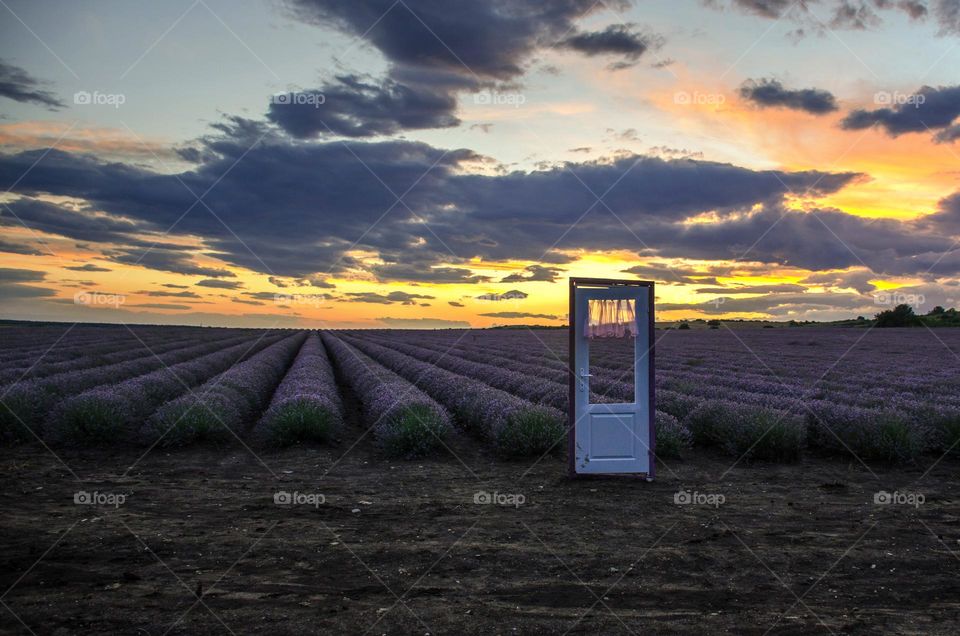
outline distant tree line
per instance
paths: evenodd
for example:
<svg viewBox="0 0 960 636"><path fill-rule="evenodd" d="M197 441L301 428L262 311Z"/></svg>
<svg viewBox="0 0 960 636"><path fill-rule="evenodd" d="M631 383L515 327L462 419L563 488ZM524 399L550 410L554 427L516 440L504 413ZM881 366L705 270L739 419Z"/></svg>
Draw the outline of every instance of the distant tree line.
<svg viewBox="0 0 960 636"><path fill-rule="evenodd" d="M875 315L875 327L913 327L924 326L933 327L960 326L960 313L956 308L946 309L938 305L925 315L918 315L910 305L902 304L888 310L883 311ZM858 320L863 320L861 316Z"/></svg>

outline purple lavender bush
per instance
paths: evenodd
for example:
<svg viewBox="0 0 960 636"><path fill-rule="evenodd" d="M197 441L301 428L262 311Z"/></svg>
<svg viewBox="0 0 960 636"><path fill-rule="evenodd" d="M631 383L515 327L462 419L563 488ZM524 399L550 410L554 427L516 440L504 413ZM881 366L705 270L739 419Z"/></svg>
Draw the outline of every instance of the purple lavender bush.
<svg viewBox="0 0 960 636"><path fill-rule="evenodd" d="M43 423L66 399L100 387L105 387L104 399L108 400L111 392L108 386L116 384L119 380L145 377L147 382L168 376L164 367L178 364L179 374L186 374L187 368L181 364L237 343L250 342L250 337L245 335L225 340L217 340L174 349L158 355L150 355L119 363L56 374L45 378L37 378L15 383L0 390L3 397L0 413L0 441L23 441L34 437L32 431L38 435L42 433Z"/></svg>
<svg viewBox="0 0 960 636"><path fill-rule="evenodd" d="M44 428L44 435L50 442L95 443L107 444L121 441L136 441L136 434L141 421L148 416L161 404L177 397L205 379L220 373L245 357L276 341L280 336L267 336L254 343L244 342L222 350L115 384L92 389L65 401L50 414Z"/></svg>
<svg viewBox="0 0 960 636"><path fill-rule="evenodd" d="M219 441L242 435L244 425L263 410L306 337L306 332L301 332L276 342L248 359L231 367L188 394L163 404L143 426L141 437L148 442L157 442L163 447L182 446L201 440Z"/></svg>
<svg viewBox="0 0 960 636"><path fill-rule="evenodd" d="M904 413L889 409L869 409L823 401L810 401L807 419L812 446L836 453L852 453L862 460L877 460L898 463L913 463L933 445L931 430L924 425L912 422Z"/></svg>
<svg viewBox="0 0 960 636"><path fill-rule="evenodd" d="M693 445L693 434L672 415L658 410L655 414L655 423L656 453L657 457L674 458L680 458L684 452Z"/></svg>
<svg viewBox="0 0 960 636"><path fill-rule="evenodd" d="M782 461L794 461L799 459L806 442L806 428L803 418L789 412L762 407L741 404L724 400L708 400L692 411L683 422L693 434L694 442L700 445L717 446L730 455L747 459Z"/></svg>
<svg viewBox="0 0 960 636"><path fill-rule="evenodd" d="M450 431L450 418L446 410L430 397L409 382L330 333L324 331L321 338L334 363L361 403L365 421L371 426L378 444L388 456L403 458L421 457L436 452L442 444L443 437Z"/></svg>
<svg viewBox="0 0 960 636"><path fill-rule="evenodd" d="M437 367L381 345L356 338L345 337L346 340L401 376L413 381L426 393L448 408L466 429L474 431L491 442L502 456L521 456L538 455L559 448L566 431L566 422L563 413L552 407L535 404L481 382Z"/></svg>
<svg viewBox="0 0 960 636"><path fill-rule="evenodd" d="M312 333L306 340L291 367L287 372L274 395L268 408L254 429L253 436L266 443L277 446L287 446L303 441L326 442L343 428L343 408L333 370L319 337Z"/></svg>

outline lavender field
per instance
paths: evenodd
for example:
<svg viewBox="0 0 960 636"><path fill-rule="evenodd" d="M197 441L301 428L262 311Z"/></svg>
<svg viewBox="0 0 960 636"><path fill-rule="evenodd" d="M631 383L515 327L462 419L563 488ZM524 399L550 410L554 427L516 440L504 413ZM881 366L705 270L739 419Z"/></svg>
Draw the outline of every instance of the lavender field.
<svg viewBox="0 0 960 636"><path fill-rule="evenodd" d="M564 453L567 403L567 334L565 330L329 331L270 331L175 327L7 327L0 347L1 379L0 437L6 444L183 446L205 443L282 447L300 443L321 444L336 440L348 418L356 418L387 457L413 458L446 452L444 439L454 430L502 458ZM794 461L809 452L866 462L916 463L922 455L951 451L960 439L960 333L953 330L801 328L732 330L724 329L656 332L656 395L658 451L661 457L681 456L693 445L747 460ZM597 341L591 357L591 395L595 401L632 400L632 356L616 341Z"/></svg>

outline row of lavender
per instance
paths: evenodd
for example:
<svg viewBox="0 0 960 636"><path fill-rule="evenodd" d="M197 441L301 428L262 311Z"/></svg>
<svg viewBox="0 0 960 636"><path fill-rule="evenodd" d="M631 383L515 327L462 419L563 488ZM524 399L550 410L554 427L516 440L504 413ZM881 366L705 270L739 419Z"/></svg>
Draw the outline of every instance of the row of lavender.
<svg viewBox="0 0 960 636"><path fill-rule="evenodd" d="M770 332L757 330L736 333L696 332L663 334L657 350L658 408L684 422L699 443L721 445L734 454L777 459L795 458L807 446L854 454L861 458L912 461L925 452L947 451L960 443L960 381L956 366L947 363L960 341L953 333L926 334L919 331L899 331L874 335L838 330L785 331ZM553 331L525 332L364 332L353 334L432 363L484 380L531 400L557 405L557 390L567 384L566 334ZM630 377L627 349L602 340L593 349L591 364L593 399L624 399L634 388L622 376ZM773 366L791 371L782 375L773 371Z"/></svg>
<svg viewBox="0 0 960 636"><path fill-rule="evenodd" d="M340 431L345 416L334 374L317 333L279 333L232 330L205 331L202 338L179 329L169 330L167 340L147 333L136 334L130 342L117 327L113 332L127 350L106 344L100 339L76 338L68 347L85 350L87 354L48 364L36 361L22 379L0 388L0 437L7 441L40 438L49 443L79 445L133 443L173 447L206 440L216 442L249 436L261 443L282 446L303 441L328 441ZM58 372L67 361L68 370Z"/></svg>

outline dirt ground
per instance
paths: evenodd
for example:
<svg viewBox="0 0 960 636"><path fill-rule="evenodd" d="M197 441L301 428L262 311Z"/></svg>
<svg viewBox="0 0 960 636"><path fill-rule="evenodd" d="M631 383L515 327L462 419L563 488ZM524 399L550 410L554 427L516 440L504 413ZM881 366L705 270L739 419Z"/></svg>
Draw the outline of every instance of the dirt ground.
<svg viewBox="0 0 960 636"><path fill-rule="evenodd" d="M255 454L241 445L168 452L133 449L55 451L64 463L40 445L0 450L0 584L3 588L0 631L12 633L83 634L329 633L334 634L665 634L958 633L960 626L960 519L955 497L960 463L955 458L913 469L866 468L854 460L812 457L797 465L731 464L731 459L701 450L661 466L655 483L632 479L569 480L562 456L519 462L499 462L471 438L450 439L451 454L437 459L409 462L384 460L356 424L336 445ZM923 494L921 505L873 503L879 490ZM273 501L277 492L296 493L297 504L279 505ZM687 490L700 504L677 505L674 494ZM97 498L100 504L74 503L78 490ZM500 503L475 503L481 492Z"/></svg>

